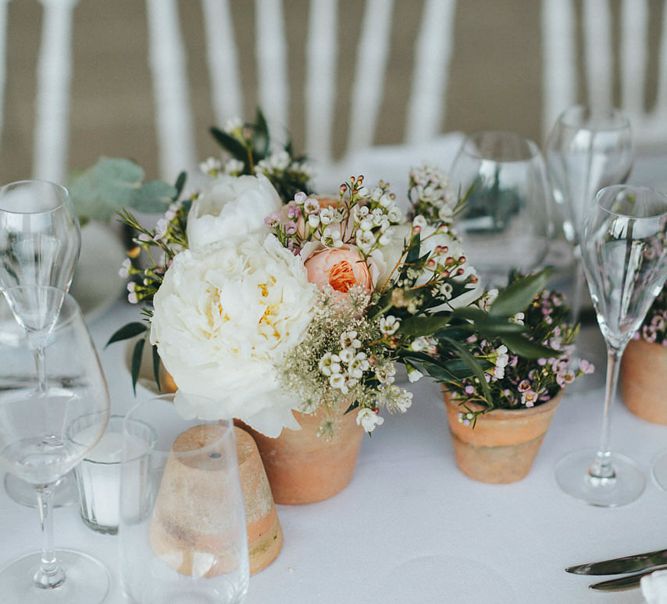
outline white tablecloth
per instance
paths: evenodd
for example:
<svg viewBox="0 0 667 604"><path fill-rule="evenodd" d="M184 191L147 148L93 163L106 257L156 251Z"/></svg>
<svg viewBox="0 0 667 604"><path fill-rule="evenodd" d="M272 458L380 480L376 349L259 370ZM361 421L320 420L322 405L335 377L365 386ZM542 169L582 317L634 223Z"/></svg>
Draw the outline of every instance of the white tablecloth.
<svg viewBox="0 0 667 604"><path fill-rule="evenodd" d="M590 579L566 574L562 568L571 564L667 547L667 495L650 482L639 502L620 509L591 508L559 492L552 473L556 461L570 449L596 445L602 406L601 382L605 368L601 366L598 375L590 377L594 390L580 394L573 393L564 399L529 477L517 484L501 486L479 484L463 476L455 466L443 407L437 386L426 379L414 386L415 404L406 415L389 418L364 445L355 477L348 489L327 502L299 507L279 506L286 545L277 560L267 569L251 579L248 604L296 603L301 604L441 604L497 604L630 603L642 601L638 590L617 594L598 594L587 589ZM109 381L114 413L123 413L134 403L122 344L103 350L102 345L119 325L136 318L137 309L118 301L110 313L91 326ZM123 603L117 569L117 537L96 535L82 524L75 507L55 510L56 545L83 550L100 558L111 569L114 585L109 604ZM637 420L620 404L614 408L613 443L616 449L637 459L647 470L653 457L667 446L667 428ZM38 513L17 505L2 492L0 496L0 564L39 547ZM586 347L601 349L595 328L586 331Z"/></svg>

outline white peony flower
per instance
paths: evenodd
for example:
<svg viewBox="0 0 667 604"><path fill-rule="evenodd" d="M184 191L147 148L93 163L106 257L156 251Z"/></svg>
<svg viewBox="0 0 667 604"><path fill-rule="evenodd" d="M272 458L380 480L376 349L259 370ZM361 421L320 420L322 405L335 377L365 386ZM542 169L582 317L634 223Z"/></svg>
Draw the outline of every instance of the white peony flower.
<svg viewBox="0 0 667 604"><path fill-rule="evenodd" d="M210 182L208 189L204 190L193 204L188 216L187 234L190 249L196 251L210 245L234 240L239 241L246 238L251 234L266 234L268 230L264 222L265 217L279 210L282 206L281 200L269 180L263 176L246 176L235 177L223 175Z"/></svg>
<svg viewBox="0 0 667 604"><path fill-rule="evenodd" d="M365 431L369 433L373 431L378 426L384 424L384 419L375 412L367 408L363 408L359 410L356 419L356 424L362 426Z"/></svg>
<svg viewBox="0 0 667 604"><path fill-rule="evenodd" d="M154 314L151 326L151 342L157 345L160 357L182 392L216 400L212 408L181 408L184 414L208 419L239 418L267 436L277 437L284 426L298 428L290 409L298 402L281 390L278 368L285 354L300 342L311 320L316 296L315 286L309 283L302 263L279 243L275 237L270 235L263 239L252 237L233 245L228 244L209 248L203 253L187 250L177 255L154 299Z"/></svg>

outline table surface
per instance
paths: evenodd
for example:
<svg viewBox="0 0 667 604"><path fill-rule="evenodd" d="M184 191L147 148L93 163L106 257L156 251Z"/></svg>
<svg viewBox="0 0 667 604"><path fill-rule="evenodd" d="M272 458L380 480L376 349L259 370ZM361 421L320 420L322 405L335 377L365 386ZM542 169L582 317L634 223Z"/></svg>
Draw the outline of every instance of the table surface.
<svg viewBox="0 0 667 604"><path fill-rule="evenodd" d="M282 553L270 567L251 579L247 603L389 603L432 604L444 602L467 603L630 603L643 601L638 591L602 595L586 589L590 579L565 574L562 568L571 564L663 548L667 545L667 495L649 481L640 501L619 509L591 508L559 492L552 471L559 457L573 449L596 444L601 414L603 366L597 374L564 398L529 477L513 485L486 485L467 479L455 466L444 410L437 385L426 379L412 386L416 398L408 414L389 418L363 446L357 470L350 487L331 500L307 506L278 506L286 541ZM136 317L136 309L119 300L109 314L90 325L109 379L113 413L124 413L133 403L126 361L126 348L121 344L103 350L103 344L118 326ZM99 557L111 570L114 585L109 604L124 603L118 580L117 537L94 534L80 520L76 506L55 510L56 545L86 551ZM620 403L614 407L613 448L636 458L647 470L653 457L667 446L667 427L652 425L632 416ZM39 546L37 512L17 505L0 492L0 564ZM601 361L602 346L596 327L582 331L582 345Z"/></svg>
<svg viewBox="0 0 667 604"><path fill-rule="evenodd" d="M468 479L456 469L443 405L437 385L427 379L410 386L415 395L413 406L406 415L390 417L363 445L356 474L348 488L331 500L307 506L277 506L286 539L282 553L270 567L251 579L247 604L317 603L322 604L482 604L642 603L639 590L612 594L595 593L586 588L592 579L565 574L564 566L667 547L667 494L651 483L648 474L652 459L667 446L667 427L649 424L631 415L621 403L614 407L612 447L640 462L647 474L646 490L638 501L623 508L605 509L586 506L559 491L552 472L558 459L573 449L596 446L603 404L604 347L596 326L581 331L580 349L599 366L597 374L587 377L563 399L529 477L514 485L485 485ZM125 345L102 348L117 327L137 318L137 309L119 300L110 311L90 326L109 380L113 413L125 413L133 404ZM125 603L119 584L117 537L95 534L83 524L75 506L54 511L56 546L78 549L95 555L108 566L114 580L108 604ZM37 512L13 503L0 487L0 565L37 548L40 542ZM636 164L632 180L665 188L664 157L644 157ZM400 160L407 165L415 162L412 156Z"/></svg>

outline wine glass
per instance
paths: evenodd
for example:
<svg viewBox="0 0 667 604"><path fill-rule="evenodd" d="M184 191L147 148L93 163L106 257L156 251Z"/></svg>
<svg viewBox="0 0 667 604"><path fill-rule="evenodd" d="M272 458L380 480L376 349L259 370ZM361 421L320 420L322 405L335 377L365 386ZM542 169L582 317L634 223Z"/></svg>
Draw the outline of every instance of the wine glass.
<svg viewBox="0 0 667 604"><path fill-rule="evenodd" d="M556 469L556 478L563 491L590 504L607 507L624 505L637 499L645 488L645 477L633 460L610 452L610 432L611 408L616 392L621 358L627 344L644 319L649 308L661 290L667 276L667 253L664 245L667 235L667 197L646 187L617 185L604 188L597 193L595 205L587 215L581 245L583 266L599 324L607 346L608 358L604 410L600 440L598 449L572 452L560 461Z"/></svg>
<svg viewBox="0 0 667 604"><path fill-rule="evenodd" d="M545 151L548 173L556 206L562 215L564 236L572 247L576 263L571 308L574 323L578 321L581 308L584 282L580 245L586 211L594 202L596 193L605 186L625 183L632 168L633 158L631 127L628 119L620 110L593 110L584 106L572 106L560 115L548 138Z"/></svg>
<svg viewBox="0 0 667 604"><path fill-rule="evenodd" d="M54 487L93 447L101 437L107 425L110 404L107 386L96 352L78 306L72 297L57 289L39 287L43 296L60 297L60 311L43 343L46 363L46 391L36 390L37 372L33 359L30 334L7 300L20 294L13 288L4 291L5 296L0 296L0 318L4 325L10 325L12 315L16 320L13 330L4 330L5 336L0 341L0 463L5 469L33 486L36 492L43 539L42 551L21 557L0 570L0 593L4 601L26 604L56 602L95 604L105 599L110 583L108 571L95 559L85 554L69 550L55 550L53 546L52 499Z"/></svg>
<svg viewBox="0 0 667 604"><path fill-rule="evenodd" d="M550 235L549 205L547 200L549 193L544 162L539 149L535 143L511 132L495 132L487 131L470 135L464 141L453 162L450 175L452 184L461 195L467 195L467 202L457 224L466 244L467 254L486 285L500 285L505 284L509 268L515 268L523 272L529 272L540 266L547 254Z"/></svg>
<svg viewBox="0 0 667 604"><path fill-rule="evenodd" d="M43 393L46 389L46 372L41 341L57 317L60 309L52 290L39 288L13 289L18 286L46 286L68 291L80 253L81 239L79 224L66 189L59 185L41 180L26 180L8 184L0 189L0 290L12 289L17 297L20 293L21 299L15 299L14 310L31 332L30 340L38 372L37 388ZM5 488L12 499L23 505L34 505L34 493L30 486L8 474L5 478ZM72 477L68 476L60 483L55 498L55 506L73 503L76 499L76 490Z"/></svg>
<svg viewBox="0 0 667 604"><path fill-rule="evenodd" d="M168 395L141 401L128 412L124 422L123 459L121 470L120 524L119 528L121 580L125 594L136 604L167 604L199 602L217 602L221 604L238 604L243 601L248 588L249 574L248 543L244 502L239 474L233 422L186 419L179 414L174 397L196 398L190 406L215 403L179 392L175 395Z"/></svg>

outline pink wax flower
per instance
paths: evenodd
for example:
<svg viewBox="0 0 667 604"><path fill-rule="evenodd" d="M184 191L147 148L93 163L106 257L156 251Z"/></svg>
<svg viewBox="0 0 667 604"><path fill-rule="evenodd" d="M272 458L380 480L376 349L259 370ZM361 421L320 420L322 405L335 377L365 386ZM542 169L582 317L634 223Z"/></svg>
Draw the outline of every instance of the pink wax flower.
<svg viewBox="0 0 667 604"><path fill-rule="evenodd" d="M322 289L328 285L338 292L346 293L355 285L362 287L365 291L370 292L372 287L372 280L369 268L358 249L351 245L344 245L338 248L324 248L315 252L306 260L305 265L307 272L308 280Z"/></svg>

